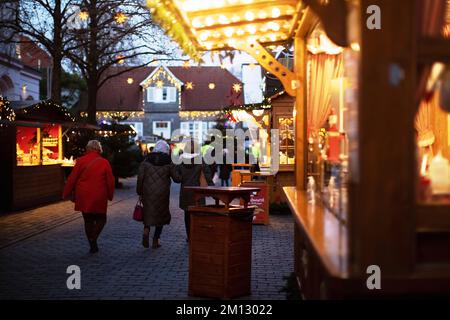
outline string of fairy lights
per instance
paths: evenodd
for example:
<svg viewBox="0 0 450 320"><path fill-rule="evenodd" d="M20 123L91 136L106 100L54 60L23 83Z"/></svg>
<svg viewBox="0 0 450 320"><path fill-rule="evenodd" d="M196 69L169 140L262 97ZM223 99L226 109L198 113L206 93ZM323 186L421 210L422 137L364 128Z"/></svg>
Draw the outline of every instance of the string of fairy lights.
<svg viewBox="0 0 450 320"><path fill-rule="evenodd" d="M15 112L14 111L10 106L10 102L5 98L2 96L0 96L0 121L6 121L10 122L15 120L16 116ZM0 123L0 126L6 126L6 124L2 123Z"/></svg>
<svg viewBox="0 0 450 320"><path fill-rule="evenodd" d="M17 111L17 114L21 114L26 115L42 109L45 110L53 110L60 114L66 118L63 120L74 122L75 120L74 116L64 107L56 103L51 100L44 100L40 102L29 107Z"/></svg>
<svg viewBox="0 0 450 320"><path fill-rule="evenodd" d="M144 117L144 111L100 111L96 113L96 116L97 120L115 120L122 121L128 119L140 119ZM83 112L79 113L82 118L86 118L88 117L88 113L83 111Z"/></svg>

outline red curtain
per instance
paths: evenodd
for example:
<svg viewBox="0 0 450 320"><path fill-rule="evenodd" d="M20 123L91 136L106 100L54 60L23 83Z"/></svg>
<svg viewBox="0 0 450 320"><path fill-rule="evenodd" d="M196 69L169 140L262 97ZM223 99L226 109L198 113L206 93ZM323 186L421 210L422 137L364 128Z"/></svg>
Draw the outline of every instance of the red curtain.
<svg viewBox="0 0 450 320"><path fill-rule="evenodd" d="M343 76L343 58L342 54L332 55L323 53L319 54L308 54L308 89L307 110L308 136L310 133L315 134L324 125L329 115L331 108L331 84L332 80Z"/></svg>

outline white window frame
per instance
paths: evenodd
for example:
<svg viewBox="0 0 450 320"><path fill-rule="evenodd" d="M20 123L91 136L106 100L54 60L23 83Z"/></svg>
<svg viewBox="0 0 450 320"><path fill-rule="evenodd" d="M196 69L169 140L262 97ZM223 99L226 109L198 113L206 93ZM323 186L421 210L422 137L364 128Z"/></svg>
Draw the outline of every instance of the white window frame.
<svg viewBox="0 0 450 320"><path fill-rule="evenodd" d="M159 88L157 87L152 87L147 89L148 91L147 100L148 102L161 103L167 103L176 102L177 100L177 88L175 87L165 87L167 86ZM166 93L165 100L164 98L164 90Z"/></svg>
<svg viewBox="0 0 450 320"><path fill-rule="evenodd" d="M156 120L158 121L153 121L152 124L153 134L156 135L161 136L166 139L170 139L171 135L171 121L164 121ZM167 125L167 127L163 128L157 128L157 124L160 124L158 123L163 123Z"/></svg>

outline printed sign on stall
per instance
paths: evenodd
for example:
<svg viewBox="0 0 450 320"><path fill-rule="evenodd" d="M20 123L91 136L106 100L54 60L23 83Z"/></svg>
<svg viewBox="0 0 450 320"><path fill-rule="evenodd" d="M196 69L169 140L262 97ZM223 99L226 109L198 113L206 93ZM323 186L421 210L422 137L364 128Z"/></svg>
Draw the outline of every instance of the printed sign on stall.
<svg viewBox="0 0 450 320"><path fill-rule="evenodd" d="M269 220L269 202L268 185L264 183L245 183L244 186L247 187L255 187L260 188L260 191L256 194L251 195L251 198L249 204L257 207L254 212L253 219L253 224L268 224Z"/></svg>

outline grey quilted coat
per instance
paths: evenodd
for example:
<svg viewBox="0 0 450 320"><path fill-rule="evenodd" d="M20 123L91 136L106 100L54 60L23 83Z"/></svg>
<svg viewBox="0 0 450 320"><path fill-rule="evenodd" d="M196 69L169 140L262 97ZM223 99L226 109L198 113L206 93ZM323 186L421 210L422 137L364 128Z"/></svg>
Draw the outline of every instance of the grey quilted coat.
<svg viewBox="0 0 450 320"><path fill-rule="evenodd" d="M184 163L176 166L176 182L181 182L181 185L179 201L179 207L183 210L187 210L188 206L195 205L194 196L192 191L185 190L185 186L200 186L200 177L202 170L208 185L213 186L214 184L212 180L212 174L211 170L209 166L204 164L195 164L193 159L189 165ZM204 201L200 201L200 203L204 203Z"/></svg>
<svg viewBox="0 0 450 320"><path fill-rule="evenodd" d="M142 196L143 208L143 223L147 226L162 226L170 223L171 217L169 209L171 178L176 182L179 182L176 175L175 167L171 162L170 155L163 153L150 153L145 161L141 164L139 169L136 190L138 195Z"/></svg>

